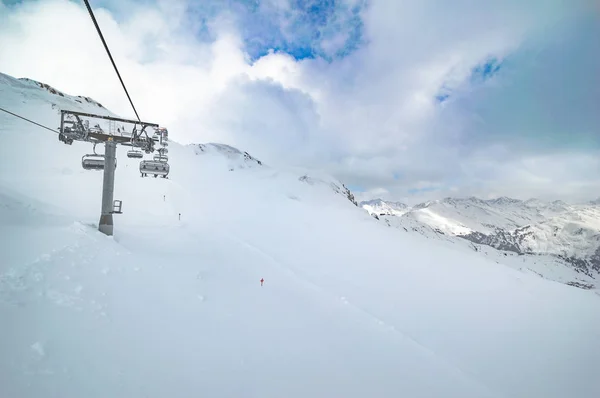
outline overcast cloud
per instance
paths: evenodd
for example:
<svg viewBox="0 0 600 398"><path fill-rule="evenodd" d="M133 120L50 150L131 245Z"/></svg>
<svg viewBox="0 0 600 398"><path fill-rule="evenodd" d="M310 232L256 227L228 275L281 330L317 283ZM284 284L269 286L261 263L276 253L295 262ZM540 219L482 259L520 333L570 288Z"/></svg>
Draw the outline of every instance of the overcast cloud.
<svg viewBox="0 0 600 398"><path fill-rule="evenodd" d="M259 2L203 0L90 0L99 23L142 119L167 126L173 139L180 142L224 142L246 150L268 164L302 166L325 170L357 190L360 198L379 197L410 202L447 196L505 196L579 201L600 197L600 7L596 0L405 0L356 0L328 1L264 0ZM0 72L42 81L70 94L90 96L124 117L134 116L82 1L61 0L3 1L0 6Z"/></svg>

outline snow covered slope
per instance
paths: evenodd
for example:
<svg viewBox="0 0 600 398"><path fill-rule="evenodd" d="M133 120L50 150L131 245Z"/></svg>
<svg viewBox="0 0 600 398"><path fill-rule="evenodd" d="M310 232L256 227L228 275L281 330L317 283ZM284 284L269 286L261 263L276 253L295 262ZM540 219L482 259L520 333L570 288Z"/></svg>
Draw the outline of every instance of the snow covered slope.
<svg viewBox="0 0 600 398"><path fill-rule="evenodd" d="M54 134L0 112L0 239L3 256L0 268L0 396L5 397L388 397L598 397L600 386L594 366L600 354L600 298L595 292L578 289L509 268L474 253L385 226L354 205L341 184L312 172L297 174L276 170L247 157L244 152L218 145L184 146L173 143L169 146L170 179L140 178L136 161L125 157L126 148L118 148L115 198L123 200L123 214L115 217L115 237L106 237L98 232L102 173L80 169L81 156L91 149L89 144L63 145ZM69 103L43 88L27 90L5 79L0 85L0 105L50 126L58 126L58 106L99 107L85 101Z"/></svg>
<svg viewBox="0 0 600 398"><path fill-rule="evenodd" d="M503 197L491 200L483 200L476 198L448 198L441 200L423 203L406 210L400 219L392 219L385 222L400 228L409 228L429 237L437 237L441 234L451 237L457 237L479 244L522 255L534 255L534 264L543 255L549 267L538 269L543 276L548 273L556 275L551 269L557 266L565 266L571 269L562 274L558 280L567 283L579 278L587 285L596 285L595 279L600 277L600 207L594 204L584 205L570 205L558 200L549 203L536 199L524 201ZM368 212L372 211L367 206L363 206Z"/></svg>

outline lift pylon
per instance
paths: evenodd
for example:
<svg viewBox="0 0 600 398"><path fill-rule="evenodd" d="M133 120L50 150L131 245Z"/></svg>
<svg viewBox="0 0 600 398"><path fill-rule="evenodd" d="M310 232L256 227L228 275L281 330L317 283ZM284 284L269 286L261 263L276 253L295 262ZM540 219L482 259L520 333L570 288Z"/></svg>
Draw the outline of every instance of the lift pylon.
<svg viewBox="0 0 600 398"><path fill-rule="evenodd" d="M82 164L89 169L103 169L103 181L101 215L98 228L100 232L112 237L114 231L113 214L121 214L121 201L114 201L114 178L116 166L116 148L118 144L133 147L148 153L154 153L156 144L166 146L168 132L163 128L159 129L158 124L94 114L65 110L61 110L61 120L59 136L60 141L70 146L74 141L89 142L95 144L104 143L105 147L102 165L97 161L98 165L90 163L90 159L82 158ZM155 172L165 177L168 173L169 166L165 161L161 169ZM132 125L132 129L128 132L124 125ZM118 202L118 211L115 211L115 202ZM98 119L99 121L94 124L89 122ZM134 151L137 158L141 152ZM154 129L150 134L148 129ZM160 138L157 143L156 136Z"/></svg>

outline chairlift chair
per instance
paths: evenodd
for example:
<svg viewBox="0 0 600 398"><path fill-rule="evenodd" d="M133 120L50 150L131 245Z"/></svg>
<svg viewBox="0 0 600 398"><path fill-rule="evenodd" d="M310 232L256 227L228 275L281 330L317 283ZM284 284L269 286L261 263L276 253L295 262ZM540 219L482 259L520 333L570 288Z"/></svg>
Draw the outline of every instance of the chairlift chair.
<svg viewBox="0 0 600 398"><path fill-rule="evenodd" d="M141 151L133 150L129 150L127 153L127 157L130 158L143 158L143 154Z"/></svg>
<svg viewBox="0 0 600 398"><path fill-rule="evenodd" d="M159 175L166 179L169 173L170 169L169 164L165 161L145 160L140 162L139 169L142 177L148 176L148 174L153 175L156 179Z"/></svg>
<svg viewBox="0 0 600 398"><path fill-rule="evenodd" d="M82 165L83 169L88 170L104 170L105 162L105 154L97 154L95 150L96 144L94 142L93 149L94 154L87 154L82 157ZM115 169L117 166L117 160L115 156Z"/></svg>
<svg viewBox="0 0 600 398"><path fill-rule="evenodd" d="M168 156L159 154L155 154L153 157L153 161L162 162L168 162Z"/></svg>
<svg viewBox="0 0 600 398"><path fill-rule="evenodd" d="M104 155L92 154L87 154L82 157L82 165L83 169L88 170L104 170L105 160Z"/></svg>

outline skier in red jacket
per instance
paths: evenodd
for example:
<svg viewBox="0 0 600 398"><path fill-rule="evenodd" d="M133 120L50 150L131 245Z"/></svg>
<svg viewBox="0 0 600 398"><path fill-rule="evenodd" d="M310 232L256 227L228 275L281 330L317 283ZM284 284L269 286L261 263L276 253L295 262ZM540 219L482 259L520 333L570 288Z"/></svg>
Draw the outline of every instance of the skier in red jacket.
<svg viewBox="0 0 600 398"><path fill-rule="evenodd" d="M262 286L263 286L264 280L262 277L260 281L261 285Z"/></svg>

